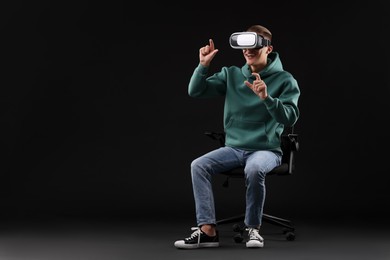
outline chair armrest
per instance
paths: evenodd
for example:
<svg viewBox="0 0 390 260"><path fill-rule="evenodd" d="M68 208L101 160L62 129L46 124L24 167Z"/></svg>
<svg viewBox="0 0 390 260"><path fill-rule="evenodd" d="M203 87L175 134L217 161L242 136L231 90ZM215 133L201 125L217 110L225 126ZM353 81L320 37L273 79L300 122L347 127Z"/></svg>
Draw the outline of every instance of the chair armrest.
<svg viewBox="0 0 390 260"><path fill-rule="evenodd" d="M289 151L298 151L299 149L298 134L287 134L282 136L282 146L284 146L283 149L285 149Z"/></svg>
<svg viewBox="0 0 390 260"><path fill-rule="evenodd" d="M205 132L204 133L204 134L213 139L214 140L220 141L219 142L221 146L225 146L225 133L221 132L213 132L207 131Z"/></svg>

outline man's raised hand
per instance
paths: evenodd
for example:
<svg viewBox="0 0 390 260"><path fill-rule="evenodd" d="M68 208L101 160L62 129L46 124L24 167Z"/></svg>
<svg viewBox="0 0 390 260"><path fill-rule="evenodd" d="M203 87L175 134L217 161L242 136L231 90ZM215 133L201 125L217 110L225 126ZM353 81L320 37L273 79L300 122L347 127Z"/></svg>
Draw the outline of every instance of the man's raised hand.
<svg viewBox="0 0 390 260"><path fill-rule="evenodd" d="M199 56L200 64L207 67L209 66L212 60L218 51L218 49L215 49L214 43L212 39L209 39L209 45L204 46L199 49Z"/></svg>
<svg viewBox="0 0 390 260"><path fill-rule="evenodd" d="M262 99L266 99L268 96L267 91L267 87L263 80L261 78L259 74L260 73L251 73L257 78L252 82L254 83L251 83L248 81L243 82L258 96Z"/></svg>

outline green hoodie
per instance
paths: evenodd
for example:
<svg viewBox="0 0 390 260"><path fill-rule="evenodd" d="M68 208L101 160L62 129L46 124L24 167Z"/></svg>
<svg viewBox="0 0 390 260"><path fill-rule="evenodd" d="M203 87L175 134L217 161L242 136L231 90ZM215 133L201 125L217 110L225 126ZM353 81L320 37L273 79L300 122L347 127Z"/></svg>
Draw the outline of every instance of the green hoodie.
<svg viewBox="0 0 390 260"><path fill-rule="evenodd" d="M189 83L188 89L188 93L191 97L208 98L225 95L224 112L224 129L226 136L225 145L228 146L246 150L269 150L281 152L280 145L280 138L285 126L293 126L299 118L298 100L300 95L300 90L297 82L291 74L283 69L281 61L277 52L271 52L268 57L268 65L260 72L260 76L267 86L268 97L264 100L260 99L243 81L247 80L252 83L255 78L252 74L250 67L246 64L241 68L236 66L224 67L218 72L208 77L208 68L199 64L195 69Z"/></svg>

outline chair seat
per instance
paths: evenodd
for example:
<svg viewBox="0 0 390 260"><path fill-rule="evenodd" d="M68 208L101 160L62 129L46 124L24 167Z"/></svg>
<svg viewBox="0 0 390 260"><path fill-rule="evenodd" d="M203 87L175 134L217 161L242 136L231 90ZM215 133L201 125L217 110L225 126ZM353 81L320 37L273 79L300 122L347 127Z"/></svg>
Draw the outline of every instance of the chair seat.
<svg viewBox="0 0 390 260"><path fill-rule="evenodd" d="M282 163L281 165L276 167L271 171L266 175L290 175L289 170L288 171L289 166L288 163ZM221 173L229 177L236 178L243 178L244 176L244 167L240 167L224 172Z"/></svg>

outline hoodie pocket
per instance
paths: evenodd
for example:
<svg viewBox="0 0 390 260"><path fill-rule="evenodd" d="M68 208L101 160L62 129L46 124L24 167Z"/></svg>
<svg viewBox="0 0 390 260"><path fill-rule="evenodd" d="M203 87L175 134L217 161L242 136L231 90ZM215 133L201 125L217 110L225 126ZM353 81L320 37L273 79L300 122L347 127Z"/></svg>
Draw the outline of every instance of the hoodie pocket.
<svg viewBox="0 0 390 260"><path fill-rule="evenodd" d="M252 148L264 146L269 142L266 129L266 124L263 122L247 121L234 119L230 119L227 125L225 130L227 143L236 146Z"/></svg>

